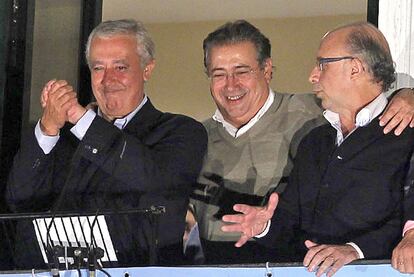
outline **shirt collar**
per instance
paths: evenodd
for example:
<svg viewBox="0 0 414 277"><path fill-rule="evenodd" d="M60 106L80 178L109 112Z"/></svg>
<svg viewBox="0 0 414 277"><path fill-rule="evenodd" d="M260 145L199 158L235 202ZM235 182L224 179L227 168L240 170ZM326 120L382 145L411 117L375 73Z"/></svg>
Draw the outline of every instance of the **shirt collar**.
<svg viewBox="0 0 414 277"><path fill-rule="evenodd" d="M117 128L121 129L121 130L125 128L126 126L130 121L138 112L145 104L148 100L147 96L145 94L144 97L140 104L131 112L129 114L122 118L117 118L113 123ZM98 107L98 115L102 117L102 113Z"/></svg>
<svg viewBox="0 0 414 277"><path fill-rule="evenodd" d="M240 136L245 133L257 123L259 119L263 116L270 107L272 104L274 100L274 93L269 87L269 94L264 104L252 119L248 120L250 121L244 125L240 128L236 128L230 123L225 120L219 109L217 109L212 117L213 119L214 120L222 124L224 128L232 137L236 138Z"/></svg>
<svg viewBox="0 0 414 277"><path fill-rule="evenodd" d="M355 123L355 129L359 127L363 127L367 125L375 118L380 115L387 105L388 101L384 93L380 93L376 98L358 112L356 116ZM340 119L339 114L329 110L324 110L323 115L327 121L331 124L331 126L337 130L337 145L340 145L346 137L344 138L342 132ZM349 136L352 132L347 135Z"/></svg>

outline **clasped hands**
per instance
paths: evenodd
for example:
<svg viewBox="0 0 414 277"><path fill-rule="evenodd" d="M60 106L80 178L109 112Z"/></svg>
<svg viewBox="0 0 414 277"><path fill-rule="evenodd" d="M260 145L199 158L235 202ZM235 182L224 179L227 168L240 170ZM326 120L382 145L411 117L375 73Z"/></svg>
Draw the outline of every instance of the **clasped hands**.
<svg viewBox="0 0 414 277"><path fill-rule="evenodd" d="M83 116L86 111L86 109L79 104L77 99L77 95L72 86L70 86L66 80L50 80L42 89L40 102L43 112L40 122L40 125L43 133L50 136L55 136L59 134L59 130L64 126L65 122L69 122L74 124Z"/></svg>
<svg viewBox="0 0 414 277"><path fill-rule="evenodd" d="M222 220L226 223L232 223L227 225L223 225L221 229L224 232L238 232L241 234L239 239L234 246L241 247L250 239L264 232L269 221L272 217L277 207L279 201L279 197L277 193L272 193L266 206L262 207L258 207L241 204L234 205L233 210L241 214L227 215L223 216ZM333 276L335 272L339 270L342 266L351 262L359 258L358 254L354 248L350 245L320 245L308 240L304 242L308 250L303 262L304 266L310 271L316 271L316 276L322 276L324 272L328 276Z"/></svg>

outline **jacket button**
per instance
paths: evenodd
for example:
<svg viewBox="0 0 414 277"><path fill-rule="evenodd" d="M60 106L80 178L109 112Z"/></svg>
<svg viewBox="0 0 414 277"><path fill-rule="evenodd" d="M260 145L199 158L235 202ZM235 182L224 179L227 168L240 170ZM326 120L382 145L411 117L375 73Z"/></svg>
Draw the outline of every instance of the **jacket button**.
<svg viewBox="0 0 414 277"><path fill-rule="evenodd" d="M98 149L94 148L93 147L92 152L93 154L97 154L98 153Z"/></svg>

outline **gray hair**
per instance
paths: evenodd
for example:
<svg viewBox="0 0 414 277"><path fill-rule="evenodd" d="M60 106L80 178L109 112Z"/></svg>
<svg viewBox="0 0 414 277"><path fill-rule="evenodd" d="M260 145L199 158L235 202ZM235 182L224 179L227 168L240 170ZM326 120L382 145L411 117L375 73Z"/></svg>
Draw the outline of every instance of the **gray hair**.
<svg viewBox="0 0 414 277"><path fill-rule="evenodd" d="M331 32L347 28L351 29L346 39L346 46L352 54L361 57L363 61L367 64L369 72L372 74L374 82L381 84L383 91L387 91L391 85L395 80L395 68L390 49L387 41L385 37L379 29L373 25L367 22L356 22L338 28Z"/></svg>
<svg viewBox="0 0 414 277"><path fill-rule="evenodd" d="M85 55L89 67L90 65L90 48L93 38L98 37L109 37L119 35L128 35L135 36L137 43L137 54L139 55L141 62L141 67L144 68L150 61L154 59L155 53L155 45L146 29L142 23L138 21L130 19L121 19L123 20L105 21L100 23L90 34L87 41Z"/></svg>

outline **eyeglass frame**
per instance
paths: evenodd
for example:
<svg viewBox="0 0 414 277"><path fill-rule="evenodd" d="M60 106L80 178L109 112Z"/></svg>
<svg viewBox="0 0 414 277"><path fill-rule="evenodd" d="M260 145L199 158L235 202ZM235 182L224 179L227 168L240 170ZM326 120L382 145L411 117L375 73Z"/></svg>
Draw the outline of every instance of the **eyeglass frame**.
<svg viewBox="0 0 414 277"><path fill-rule="evenodd" d="M242 66L236 67L237 68L230 73L228 72L223 70L223 76L219 76L224 78L222 79L224 80L218 80L214 81L214 73L208 73L208 78L213 84L222 81L227 81L230 77L234 80L240 81L240 74L248 74L248 75L250 79L251 75L259 71L265 69L259 66L255 68L254 68L247 65L246 66ZM241 72L237 72L238 68L240 70L245 69L246 71ZM239 73L239 77L238 75Z"/></svg>
<svg viewBox="0 0 414 277"><path fill-rule="evenodd" d="M335 57L317 58L317 59L316 63L320 71L323 71L323 65L328 63L337 62L343 60L349 60L356 59L356 57L352 56L342 56L340 57Z"/></svg>

